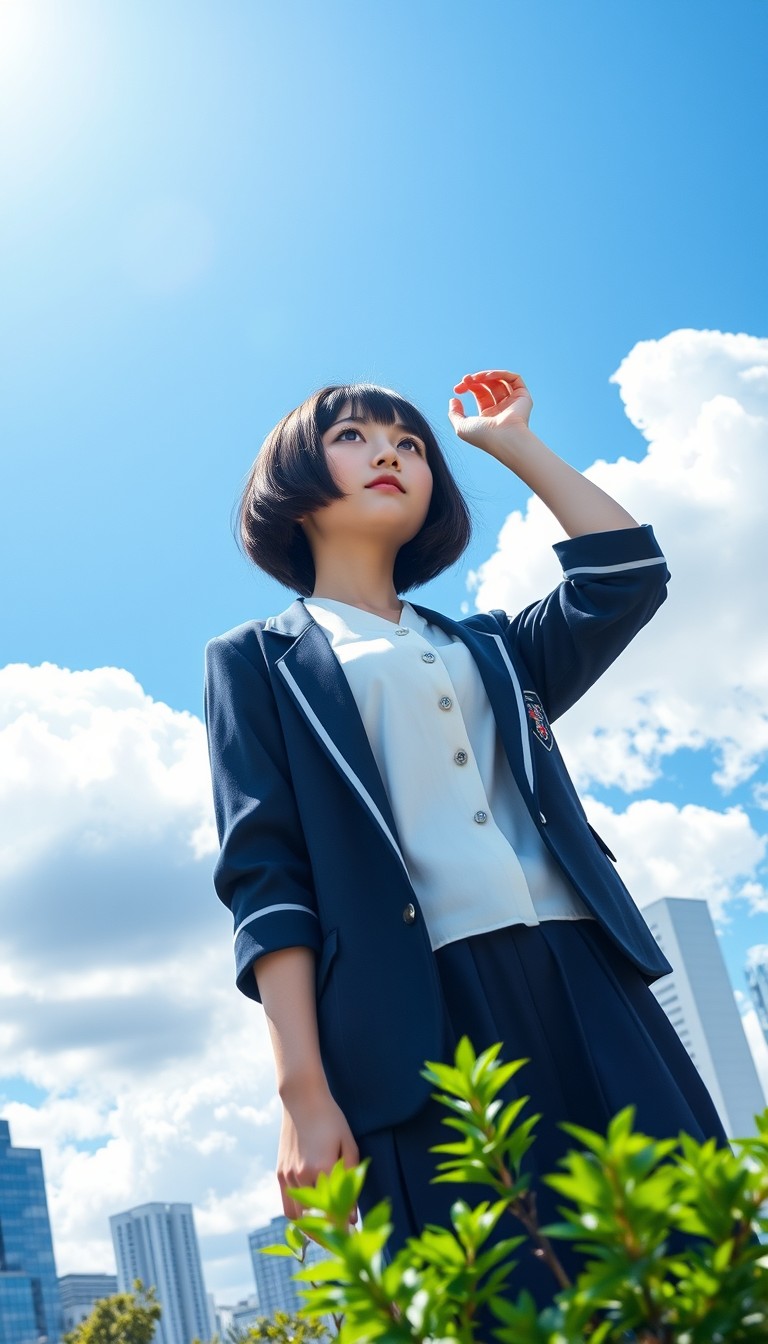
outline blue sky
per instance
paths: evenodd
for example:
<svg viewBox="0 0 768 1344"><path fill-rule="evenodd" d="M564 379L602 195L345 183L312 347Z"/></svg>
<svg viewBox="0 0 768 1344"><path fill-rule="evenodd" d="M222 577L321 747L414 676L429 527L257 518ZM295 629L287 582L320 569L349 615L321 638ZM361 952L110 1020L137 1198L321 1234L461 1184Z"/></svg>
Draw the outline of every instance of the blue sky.
<svg viewBox="0 0 768 1344"><path fill-rule="evenodd" d="M503 366L522 373L535 399L530 427L580 470L602 460L633 490L649 447L637 417L662 439L683 401L723 393L738 360L749 396L764 385L748 371L766 355L733 353L724 336L765 337L765 5L753 3L538 4L491 1L479 10L456 3L238 3L0 0L0 268L0 425L3 477L0 564L6 580L0 663L72 670L121 669L192 734L202 715L203 644L215 633L282 609L294 596L248 564L235 547L230 520L240 487L263 438L280 417L324 382L371 380L395 387L418 403L439 434L475 517L475 538L459 565L411 596L455 615L475 607L468 576L502 554L508 577L477 591L503 607L525 586L498 535L510 513L524 512L523 536L553 563L522 484L479 450L457 440L446 414L454 383L468 370ZM728 912L721 940L734 988L742 990L746 949L768 941L758 843L766 828L764 702L747 686L753 756L724 786L713 777L736 730L707 731L702 709L712 647L728 643L745 674L722 682L734 700L760 656L749 587L732 584L732 624L711 630L703 578L689 642L698 649L703 700L690 704L690 738L647 755L646 782L627 789L625 772L584 774L588 796L618 816L634 802L659 801L743 816L753 859L742 874L724 864L711 908ZM104 1255L97 1205L87 1234L64 1219L88 1122L55 1111L57 1068L69 1106L79 1064L39 1041L26 1063L7 1058L0 1093L17 1109L15 1127L52 1145L61 1245L84 1243ZM672 481L651 521L683 574L691 552L682 493ZM602 693L594 692L573 731L572 753L601 729ZM214 1285L219 1293L249 1286L235 1251ZM54 679L34 711L50 725L56 715ZM277 1117L271 1111L260 1139L267 1176ZM756 484L744 475L730 515L737 521ZM647 680L624 688L635 705L650 694ZM664 723L687 719L681 690ZM135 1197L161 1197L148 1177ZM206 1187L227 1196L212 1167ZM67 843L60 835L56 863L67 864ZM632 353L626 379L608 381ZM214 913L223 947L229 926ZM634 419L623 402L634 386Z"/></svg>

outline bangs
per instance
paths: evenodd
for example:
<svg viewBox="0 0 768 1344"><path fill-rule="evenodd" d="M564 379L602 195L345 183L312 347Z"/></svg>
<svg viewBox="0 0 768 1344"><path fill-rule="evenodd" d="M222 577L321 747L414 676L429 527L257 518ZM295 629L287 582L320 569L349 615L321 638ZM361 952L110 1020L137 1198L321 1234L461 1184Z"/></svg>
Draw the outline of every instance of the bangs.
<svg viewBox="0 0 768 1344"><path fill-rule="evenodd" d="M371 384L358 383L336 387L317 403L316 415L318 432L321 436L342 413L345 406L349 405L349 416L364 422L374 422L389 425L398 422L408 431L418 435L428 447L433 441L433 432L424 418L412 404L393 391Z"/></svg>

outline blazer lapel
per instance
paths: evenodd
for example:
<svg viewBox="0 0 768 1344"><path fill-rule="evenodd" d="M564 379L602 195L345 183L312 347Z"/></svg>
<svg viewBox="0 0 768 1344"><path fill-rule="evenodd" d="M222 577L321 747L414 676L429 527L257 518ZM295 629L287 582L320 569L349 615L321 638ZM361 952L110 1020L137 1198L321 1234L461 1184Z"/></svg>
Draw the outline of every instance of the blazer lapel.
<svg viewBox="0 0 768 1344"><path fill-rule="evenodd" d="M300 599L296 599L284 612L267 620L264 626L265 647L271 650L278 679L300 711L321 746L357 799L374 819L407 875L408 871L390 802L349 683L321 627L313 618Z"/></svg>

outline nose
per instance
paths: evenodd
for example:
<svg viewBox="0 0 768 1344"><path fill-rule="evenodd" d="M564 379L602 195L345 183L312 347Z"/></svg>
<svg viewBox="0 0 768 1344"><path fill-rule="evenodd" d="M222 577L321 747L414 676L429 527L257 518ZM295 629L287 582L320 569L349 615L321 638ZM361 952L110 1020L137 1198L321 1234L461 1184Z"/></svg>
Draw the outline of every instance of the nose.
<svg viewBox="0 0 768 1344"><path fill-rule="evenodd" d="M383 460L394 464L399 463L400 457L398 448L387 440L383 435L381 439L375 446L374 455L374 460L377 464Z"/></svg>

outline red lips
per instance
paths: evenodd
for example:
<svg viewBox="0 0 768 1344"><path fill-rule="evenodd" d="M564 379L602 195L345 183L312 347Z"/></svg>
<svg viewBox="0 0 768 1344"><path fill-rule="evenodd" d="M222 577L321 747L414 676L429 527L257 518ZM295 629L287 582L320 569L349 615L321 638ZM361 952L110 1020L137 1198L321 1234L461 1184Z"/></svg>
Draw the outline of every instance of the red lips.
<svg viewBox="0 0 768 1344"><path fill-rule="evenodd" d="M400 491L404 493L404 488L398 478L392 475L385 474L381 474L368 483L366 489L381 483L390 484L396 486Z"/></svg>

